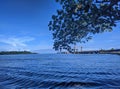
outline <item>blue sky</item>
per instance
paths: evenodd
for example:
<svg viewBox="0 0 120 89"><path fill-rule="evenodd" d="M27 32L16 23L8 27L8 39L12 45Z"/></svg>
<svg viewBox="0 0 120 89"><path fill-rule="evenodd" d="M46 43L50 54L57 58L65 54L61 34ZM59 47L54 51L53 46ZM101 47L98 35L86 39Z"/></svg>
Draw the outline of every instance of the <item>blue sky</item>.
<svg viewBox="0 0 120 89"><path fill-rule="evenodd" d="M60 8L59 7L59 5L54 1L56 0L0 0L0 50L42 50L42 52L52 52L52 49L51 51L53 44L52 35L50 31L48 29L48 24L51 19L51 16L56 13L56 9ZM100 34L94 35L92 40L85 44L81 44L77 47L83 46L83 49L86 50L99 49L104 48L102 49L116 48L120 48L120 25L118 25L111 33L109 32L104 33Z"/></svg>

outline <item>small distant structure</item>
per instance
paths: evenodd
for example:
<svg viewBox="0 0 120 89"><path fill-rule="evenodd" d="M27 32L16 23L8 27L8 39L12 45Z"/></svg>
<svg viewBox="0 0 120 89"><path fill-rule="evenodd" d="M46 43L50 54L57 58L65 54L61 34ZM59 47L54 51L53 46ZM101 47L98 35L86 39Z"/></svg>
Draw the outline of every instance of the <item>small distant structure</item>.
<svg viewBox="0 0 120 89"><path fill-rule="evenodd" d="M74 54L78 53L78 47L77 49L76 44L74 44L73 52Z"/></svg>
<svg viewBox="0 0 120 89"><path fill-rule="evenodd" d="M73 50L75 55L76 49L76 44L74 44L74 49Z"/></svg>
<svg viewBox="0 0 120 89"><path fill-rule="evenodd" d="M60 54L62 52L62 48L60 46Z"/></svg>
<svg viewBox="0 0 120 89"><path fill-rule="evenodd" d="M81 53L83 51L83 47L81 45Z"/></svg>

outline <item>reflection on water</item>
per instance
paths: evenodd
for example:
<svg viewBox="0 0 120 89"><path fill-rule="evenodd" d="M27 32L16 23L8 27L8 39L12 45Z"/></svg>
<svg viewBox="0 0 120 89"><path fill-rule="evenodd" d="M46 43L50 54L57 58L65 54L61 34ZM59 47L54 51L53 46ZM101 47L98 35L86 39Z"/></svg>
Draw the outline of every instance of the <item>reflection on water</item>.
<svg viewBox="0 0 120 89"><path fill-rule="evenodd" d="M34 54L30 55L4 55L0 56L0 89L47 89L120 89L120 56L116 55L76 55L68 54L70 55L60 54Z"/></svg>

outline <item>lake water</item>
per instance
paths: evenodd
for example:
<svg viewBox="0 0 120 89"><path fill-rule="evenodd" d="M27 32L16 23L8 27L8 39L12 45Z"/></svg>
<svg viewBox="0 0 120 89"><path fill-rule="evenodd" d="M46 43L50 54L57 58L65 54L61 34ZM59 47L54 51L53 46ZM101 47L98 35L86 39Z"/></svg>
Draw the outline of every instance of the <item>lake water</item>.
<svg viewBox="0 0 120 89"><path fill-rule="evenodd" d="M98 54L94 55L84 54L83 55L77 54L76 55L70 54L66 55L66 54L31 54L29 55L1 55L0 58L0 89L120 89L120 56L118 55L105 55Z"/></svg>

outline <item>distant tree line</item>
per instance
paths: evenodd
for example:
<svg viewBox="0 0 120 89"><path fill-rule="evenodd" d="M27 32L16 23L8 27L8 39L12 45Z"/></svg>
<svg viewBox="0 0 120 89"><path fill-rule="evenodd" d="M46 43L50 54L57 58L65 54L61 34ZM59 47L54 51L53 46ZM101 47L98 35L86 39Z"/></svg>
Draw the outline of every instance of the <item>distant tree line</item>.
<svg viewBox="0 0 120 89"><path fill-rule="evenodd" d="M35 54L29 51L2 51L1 50L0 55L4 55L17 54Z"/></svg>
<svg viewBox="0 0 120 89"><path fill-rule="evenodd" d="M83 51L79 52L79 51L72 52L70 53L77 54L119 54L120 56L120 49L112 49L114 48L107 50L103 49L99 50L95 50Z"/></svg>

